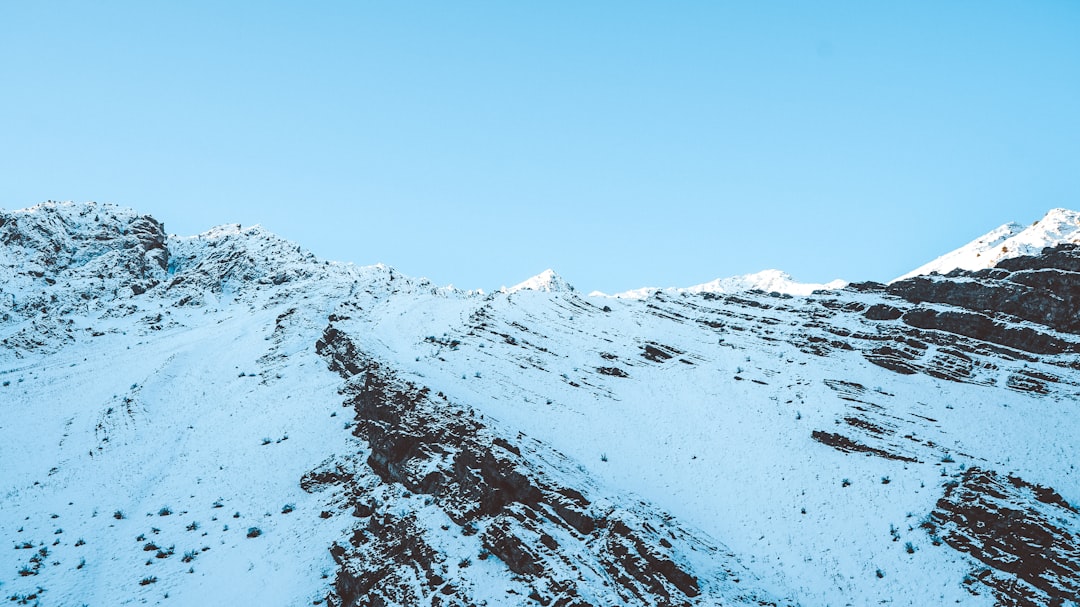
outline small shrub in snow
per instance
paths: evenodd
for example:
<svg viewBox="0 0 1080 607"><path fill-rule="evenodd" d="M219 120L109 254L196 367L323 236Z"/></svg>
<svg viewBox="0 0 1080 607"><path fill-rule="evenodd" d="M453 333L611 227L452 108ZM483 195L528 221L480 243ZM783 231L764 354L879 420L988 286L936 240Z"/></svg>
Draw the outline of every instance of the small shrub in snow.
<svg viewBox="0 0 1080 607"><path fill-rule="evenodd" d="M161 516L168 516L172 514L172 512L169 506L164 506L158 511L158 515Z"/></svg>
<svg viewBox="0 0 1080 607"><path fill-rule="evenodd" d="M199 523L196 521L191 522L186 528L187 531L196 531L199 527Z"/></svg>
<svg viewBox="0 0 1080 607"><path fill-rule="evenodd" d="M911 542L907 542L905 545L905 551L909 554L914 554L915 550L914 546Z"/></svg>
<svg viewBox="0 0 1080 607"><path fill-rule="evenodd" d="M113 514L113 518L119 520L121 520L125 518L125 517L124 513L120 510L116 510Z"/></svg>
<svg viewBox="0 0 1080 607"><path fill-rule="evenodd" d="M283 514L287 514L292 512L295 510L295 506L292 504L287 504L282 508L281 513Z"/></svg>
<svg viewBox="0 0 1080 607"><path fill-rule="evenodd" d="M885 476L881 478L881 484L885 485L889 484L892 480L887 476Z"/></svg>
<svg viewBox="0 0 1080 607"><path fill-rule="evenodd" d="M142 579L139 583L140 585L144 586L156 583L159 579L155 576L150 576Z"/></svg>
<svg viewBox="0 0 1080 607"><path fill-rule="evenodd" d="M248 529L246 536L249 538L254 538L258 537L262 534L261 530L257 527L252 527Z"/></svg>

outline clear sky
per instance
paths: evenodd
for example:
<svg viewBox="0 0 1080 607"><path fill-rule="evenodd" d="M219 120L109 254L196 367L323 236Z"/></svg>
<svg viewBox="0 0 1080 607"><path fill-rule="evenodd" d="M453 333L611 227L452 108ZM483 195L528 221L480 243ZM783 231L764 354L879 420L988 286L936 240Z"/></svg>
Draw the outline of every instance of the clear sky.
<svg viewBox="0 0 1080 607"><path fill-rule="evenodd" d="M862 2L409 1L211 2L35 1L0 2L0 208L22 208L47 199L112 202L155 215L174 233L193 234L222 223L259 223L329 259L393 265L406 273L465 288L498 289L552 266L583 291L685 285L776 267L803 281L891 279L1007 221L1031 222L1053 207L1080 208L1080 2Z"/></svg>

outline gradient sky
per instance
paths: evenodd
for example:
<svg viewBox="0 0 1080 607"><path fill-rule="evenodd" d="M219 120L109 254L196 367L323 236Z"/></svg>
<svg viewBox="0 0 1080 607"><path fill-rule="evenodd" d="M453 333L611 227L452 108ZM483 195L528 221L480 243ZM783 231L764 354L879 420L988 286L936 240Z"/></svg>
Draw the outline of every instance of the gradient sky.
<svg viewBox="0 0 1080 607"><path fill-rule="evenodd" d="M1080 208L1080 2L1036 2L538 2L304 2L38 1L0 2L0 207L14 210L48 199L114 202L157 216L171 233L192 234L222 223L259 223L329 259L393 265L405 273L467 288L498 289L552 266L583 291L691 284L776 267L803 281L891 279L1007 221L1033 222L1052 207Z"/></svg>

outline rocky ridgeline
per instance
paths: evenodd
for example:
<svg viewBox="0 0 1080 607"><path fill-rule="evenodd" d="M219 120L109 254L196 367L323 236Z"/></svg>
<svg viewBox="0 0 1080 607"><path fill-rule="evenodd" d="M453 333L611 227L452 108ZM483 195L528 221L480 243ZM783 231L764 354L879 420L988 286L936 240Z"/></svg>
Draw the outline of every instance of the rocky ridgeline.
<svg viewBox="0 0 1080 607"><path fill-rule="evenodd" d="M75 339L82 328L73 326L69 315L100 313L156 286L166 277L169 257L163 225L154 219L108 205L70 205L44 204L29 210L0 214L0 266L7 277L0 289L0 325L23 325L19 330L5 337L2 344L20 353L50 350Z"/></svg>
<svg viewBox="0 0 1080 607"><path fill-rule="evenodd" d="M88 319L131 316L162 307L217 306L235 298L252 301L264 294L282 299L301 297L317 282L333 287L345 288L355 267L322 263L308 252L256 226L241 230L240 226L224 226L194 237L168 238L163 224L152 217L109 204L44 203L27 210L0 213L0 267L8 277L0 287L0 326L17 325L22 327L4 338L3 344L22 355L31 352L48 353L77 338L80 331L98 334L96 327L80 327L73 324L72 317ZM158 312L146 316L144 326L159 329L169 321Z"/></svg>
<svg viewBox="0 0 1080 607"><path fill-rule="evenodd" d="M63 315L86 309L92 301L142 294L165 278L168 265L168 250L163 225L153 217L139 215L106 205L42 205L35 210L0 214L0 241L3 245L0 264L11 271L11 277L3 286L10 309L4 313L7 320Z"/></svg>

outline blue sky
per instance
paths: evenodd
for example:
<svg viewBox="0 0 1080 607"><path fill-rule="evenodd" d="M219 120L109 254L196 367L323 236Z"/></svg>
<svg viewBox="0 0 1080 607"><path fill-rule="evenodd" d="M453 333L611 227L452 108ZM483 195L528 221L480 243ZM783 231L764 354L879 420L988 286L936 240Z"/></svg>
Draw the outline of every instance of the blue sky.
<svg viewBox="0 0 1080 607"><path fill-rule="evenodd" d="M173 232L190 235L220 223L260 223L329 259L392 265L409 274L468 288L497 289L552 266L583 291L684 285L776 267L803 281L890 279L1007 221L1033 222L1051 207L1080 208L1080 4L1073 2L390 2L39 2L0 3L0 208L21 208L46 199L111 201L155 215Z"/></svg>

